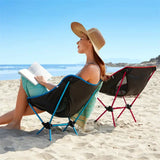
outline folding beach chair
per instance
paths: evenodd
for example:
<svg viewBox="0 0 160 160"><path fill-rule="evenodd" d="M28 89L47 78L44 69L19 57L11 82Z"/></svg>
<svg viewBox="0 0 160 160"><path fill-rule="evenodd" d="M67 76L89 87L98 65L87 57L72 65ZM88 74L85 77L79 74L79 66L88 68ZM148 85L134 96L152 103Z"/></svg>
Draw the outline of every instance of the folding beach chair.
<svg viewBox="0 0 160 160"><path fill-rule="evenodd" d="M131 108L150 79L156 70L156 66L149 66L145 67L125 67L111 75L110 79L104 81L100 91L101 92L107 95L114 96L114 98L112 103L110 106L106 106L102 101L100 98L97 98L100 103L105 107L105 111L94 121L96 122L108 111L112 113L113 124L115 128L116 126L113 111L117 109L122 109L122 110L118 116L117 119L120 117L125 110L125 109L129 109L130 112L135 122L136 122L136 120L132 111ZM114 107L114 104L117 98L118 97L123 98L125 106L119 107ZM133 97L133 99L132 103L128 104L125 97L127 97L128 96Z"/></svg>
<svg viewBox="0 0 160 160"><path fill-rule="evenodd" d="M50 141L52 140L51 133L51 129L52 127L61 126L65 126L64 131L66 130L68 126L72 127L75 133L78 135L78 134L75 127L76 122L87 107L92 98L93 98L97 99L94 97L96 93L100 88L102 81L98 81L100 82L96 84L95 85L88 82L77 76L73 75L69 75L69 76L64 77L57 87L56 87L49 91L45 94L39 96L33 97L28 97L27 100L30 106L41 122L43 126L40 131L36 133L39 134L44 128L49 129L49 133ZM45 123L33 107L36 107L41 110L46 111L51 114L51 116L50 121ZM68 121L67 123L59 124L52 124L52 120L54 116L61 117L68 117ZM74 114L75 114L78 113L78 116L73 120L71 119Z"/></svg>

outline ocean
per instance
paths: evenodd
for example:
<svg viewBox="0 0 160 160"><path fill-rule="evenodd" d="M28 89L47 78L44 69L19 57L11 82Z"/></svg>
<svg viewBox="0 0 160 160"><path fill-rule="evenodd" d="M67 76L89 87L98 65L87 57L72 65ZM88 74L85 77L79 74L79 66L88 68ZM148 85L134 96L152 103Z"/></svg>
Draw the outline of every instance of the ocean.
<svg viewBox="0 0 160 160"><path fill-rule="evenodd" d="M70 74L76 74L83 66L83 64L42 64L42 66L46 69L54 76L64 76ZM4 65L0 65L0 80L5 80L20 79L20 74L19 76L18 71L21 69L27 68L31 65L29 65L13 64L2 64ZM107 73L111 73L115 72L121 68L119 67L106 67L107 71Z"/></svg>

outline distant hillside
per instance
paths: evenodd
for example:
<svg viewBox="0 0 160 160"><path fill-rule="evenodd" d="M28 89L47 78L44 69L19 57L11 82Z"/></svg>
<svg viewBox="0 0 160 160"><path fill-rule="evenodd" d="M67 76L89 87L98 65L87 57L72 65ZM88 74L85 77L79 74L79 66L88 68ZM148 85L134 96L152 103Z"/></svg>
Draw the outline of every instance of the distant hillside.
<svg viewBox="0 0 160 160"><path fill-rule="evenodd" d="M150 59L149 61L145 61L140 63L113 63L111 62L105 64L108 66L114 67L118 67L133 66L149 66L156 65L159 69L160 67L160 54L158 57Z"/></svg>
<svg viewBox="0 0 160 160"><path fill-rule="evenodd" d="M159 69L160 67L160 54L158 57L150 59L149 61L145 61L140 64L142 65L146 65L147 66L152 65L156 65Z"/></svg>

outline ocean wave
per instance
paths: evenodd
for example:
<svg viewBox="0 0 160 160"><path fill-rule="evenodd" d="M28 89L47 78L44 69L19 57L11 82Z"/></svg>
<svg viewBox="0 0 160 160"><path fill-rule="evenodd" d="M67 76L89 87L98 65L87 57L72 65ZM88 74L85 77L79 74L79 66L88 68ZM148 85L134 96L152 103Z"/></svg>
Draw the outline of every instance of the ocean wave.
<svg viewBox="0 0 160 160"><path fill-rule="evenodd" d="M78 73L78 72L83 66L83 64L42 64L42 66L46 69L54 76L64 76L70 74L74 74ZM7 80L14 79L18 79L20 78L20 74L19 76L18 72L21 68L22 69L27 68L31 65L26 65L27 64L23 65L0 65L0 80ZM112 73L120 69L119 67L107 67L107 73Z"/></svg>

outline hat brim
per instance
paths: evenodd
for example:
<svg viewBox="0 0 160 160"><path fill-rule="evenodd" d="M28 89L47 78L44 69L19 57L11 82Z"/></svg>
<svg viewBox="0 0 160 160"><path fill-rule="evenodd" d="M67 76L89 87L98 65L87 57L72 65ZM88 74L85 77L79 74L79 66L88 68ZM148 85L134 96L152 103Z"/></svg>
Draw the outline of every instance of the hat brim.
<svg viewBox="0 0 160 160"><path fill-rule="evenodd" d="M77 22L72 22L71 24L71 28L74 33L80 38L82 38L84 35L85 33L87 36L87 31L83 25Z"/></svg>
<svg viewBox="0 0 160 160"><path fill-rule="evenodd" d="M97 49L92 41L93 40L90 40L92 44L94 50L101 62L104 63L104 62L100 56L99 55L99 50Z"/></svg>
<svg viewBox="0 0 160 160"><path fill-rule="evenodd" d="M83 25L77 22L72 22L71 24L71 28L74 33L80 38L81 38L85 35L83 34L87 35L87 36L91 42L95 52L100 60L104 63L100 56L99 55L99 51L96 46L95 46L93 42L90 38L87 32L87 31Z"/></svg>

